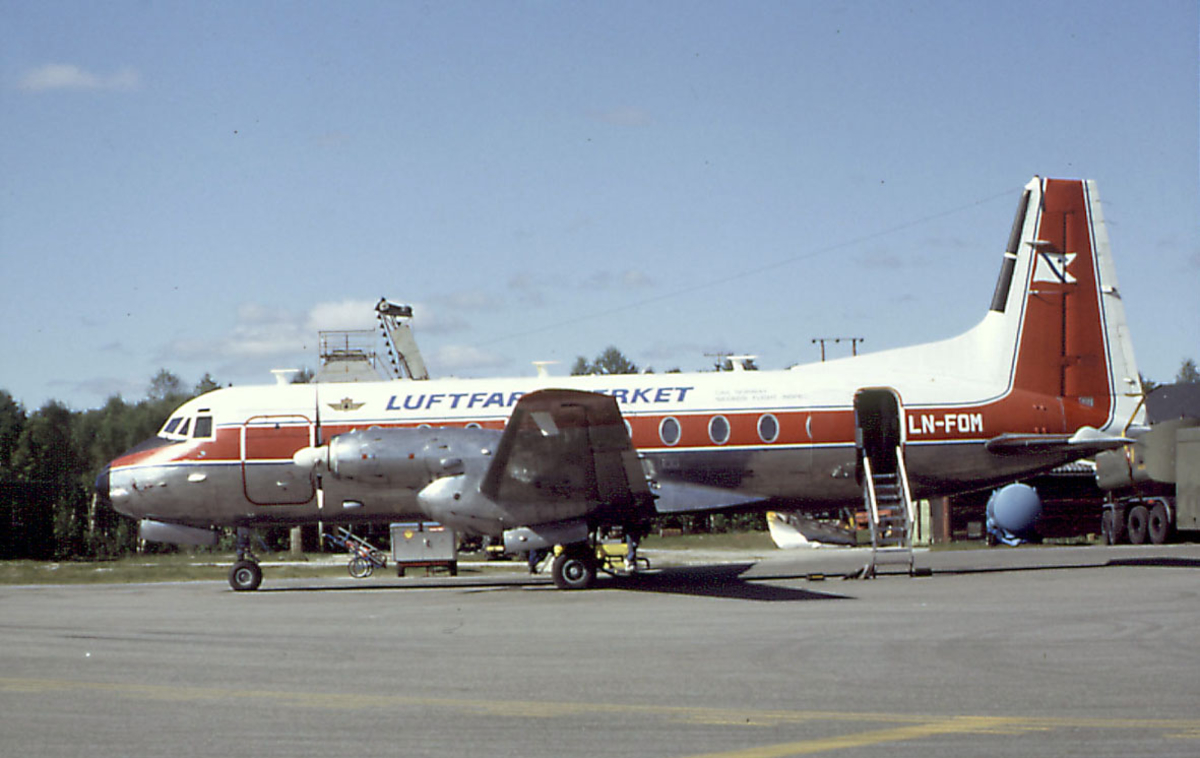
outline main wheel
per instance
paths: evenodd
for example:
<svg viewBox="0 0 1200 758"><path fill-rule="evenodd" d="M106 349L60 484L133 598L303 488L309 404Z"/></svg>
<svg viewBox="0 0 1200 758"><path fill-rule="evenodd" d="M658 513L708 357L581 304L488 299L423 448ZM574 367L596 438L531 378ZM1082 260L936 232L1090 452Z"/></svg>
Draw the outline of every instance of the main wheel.
<svg viewBox="0 0 1200 758"><path fill-rule="evenodd" d="M236 591L250 591L257 590L262 580L262 572L260 567L255 561L242 560L234 563L230 571L228 579L231 587Z"/></svg>
<svg viewBox="0 0 1200 758"><path fill-rule="evenodd" d="M1127 518L1127 526L1129 539L1132 544L1137 545L1141 545L1146 541L1148 530L1149 513L1147 509L1144 505L1137 505L1129 510Z"/></svg>
<svg viewBox="0 0 1200 758"><path fill-rule="evenodd" d="M555 558L552 565L552 574L555 585L560 589L579 590L591 587L595 579L597 570L595 560L585 552L579 551L563 552Z"/></svg>
<svg viewBox="0 0 1200 758"><path fill-rule="evenodd" d="M355 558L351 559L348 565L348 570L350 575L355 578L363 578L368 577L373 573L374 567L373 563L368 559L357 555Z"/></svg>
<svg viewBox="0 0 1200 758"><path fill-rule="evenodd" d="M1149 510L1148 525L1148 535L1152 544L1161 545L1166 543L1170 537L1171 525L1166 506L1162 502L1158 502Z"/></svg>

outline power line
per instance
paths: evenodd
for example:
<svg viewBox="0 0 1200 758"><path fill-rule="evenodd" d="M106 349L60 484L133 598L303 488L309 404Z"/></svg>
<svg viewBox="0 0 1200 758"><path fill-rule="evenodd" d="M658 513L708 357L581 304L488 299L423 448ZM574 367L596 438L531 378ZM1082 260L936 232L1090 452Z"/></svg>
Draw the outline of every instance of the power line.
<svg viewBox="0 0 1200 758"><path fill-rule="evenodd" d="M797 262L810 260L829 253L875 240L922 225L929 222L963 212L1014 194L1023 188L1019 188L1001 191L972 202L924 216L871 233L828 245L726 276L627 303L623 305L597 311L543 326L503 335L474 343L472 347L482 347L509 340L537 334L642 307L774 270Z"/></svg>

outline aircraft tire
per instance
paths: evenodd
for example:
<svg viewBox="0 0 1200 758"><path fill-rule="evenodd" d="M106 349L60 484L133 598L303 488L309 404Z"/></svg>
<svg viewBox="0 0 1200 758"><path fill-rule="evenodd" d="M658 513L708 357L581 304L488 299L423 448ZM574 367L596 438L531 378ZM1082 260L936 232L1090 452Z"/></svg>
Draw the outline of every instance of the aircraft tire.
<svg viewBox="0 0 1200 758"><path fill-rule="evenodd" d="M234 563L228 577L229 583L234 591L253 591L258 589L262 580L262 572L260 567L255 561L241 560Z"/></svg>
<svg viewBox="0 0 1200 758"><path fill-rule="evenodd" d="M1171 531L1171 525L1166 506L1161 502L1157 502L1149 511L1147 526L1148 534L1151 543L1157 545L1165 544L1169 539Z"/></svg>
<svg viewBox="0 0 1200 758"><path fill-rule="evenodd" d="M597 568L594 560L589 560L589 556L585 553L568 551L556 556L552 565L551 572L555 584L559 589L574 590L580 590L590 588L595 580Z"/></svg>
<svg viewBox="0 0 1200 758"><path fill-rule="evenodd" d="M1140 545L1145 543L1147 537L1148 531L1149 512L1144 505L1137 505L1130 509L1127 518L1127 529L1130 542L1135 545Z"/></svg>

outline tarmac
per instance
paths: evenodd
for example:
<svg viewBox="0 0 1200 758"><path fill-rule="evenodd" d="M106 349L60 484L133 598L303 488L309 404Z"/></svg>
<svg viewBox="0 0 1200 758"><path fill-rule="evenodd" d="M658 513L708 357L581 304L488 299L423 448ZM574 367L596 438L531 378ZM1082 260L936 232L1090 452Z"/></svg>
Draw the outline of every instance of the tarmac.
<svg viewBox="0 0 1200 758"><path fill-rule="evenodd" d="M1200 583L1200 545L1156 547L1019 548L918 553L917 562L930 576L885 575L870 581L841 581L863 563L862 551L823 550L650 556L655 565L678 563L635 578L604 578L590 592L558 592L545 577L512 572L458 577L272 580L270 568L258 593L233 593L224 582L0 587L0 750L4 755L255 756L401 755L410 756L572 756L592 753L672 757L1058 755L1119 756L1194 756L1200 753Z"/></svg>

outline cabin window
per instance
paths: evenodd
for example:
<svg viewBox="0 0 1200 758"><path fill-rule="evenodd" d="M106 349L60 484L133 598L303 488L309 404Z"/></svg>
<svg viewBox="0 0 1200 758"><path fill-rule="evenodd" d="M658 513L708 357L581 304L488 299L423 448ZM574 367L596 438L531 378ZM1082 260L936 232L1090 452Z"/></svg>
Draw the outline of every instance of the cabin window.
<svg viewBox="0 0 1200 758"><path fill-rule="evenodd" d="M680 438L681 432L679 421L673 417L666 417L660 422L659 431L661 441L667 445L673 445L677 444Z"/></svg>
<svg viewBox="0 0 1200 758"><path fill-rule="evenodd" d="M710 440L717 445L722 445L729 441L730 435L730 426L726 417L718 415L711 418L709 422L708 429Z"/></svg>
<svg viewBox="0 0 1200 758"><path fill-rule="evenodd" d="M193 434L193 438L207 438L212 437L213 429L213 420L212 416L203 415L197 417L194 427Z"/></svg>
<svg viewBox="0 0 1200 758"><path fill-rule="evenodd" d="M766 443L771 443L775 442L779 434L779 427L777 418L771 414L765 414L758 419L758 433L762 441Z"/></svg>

